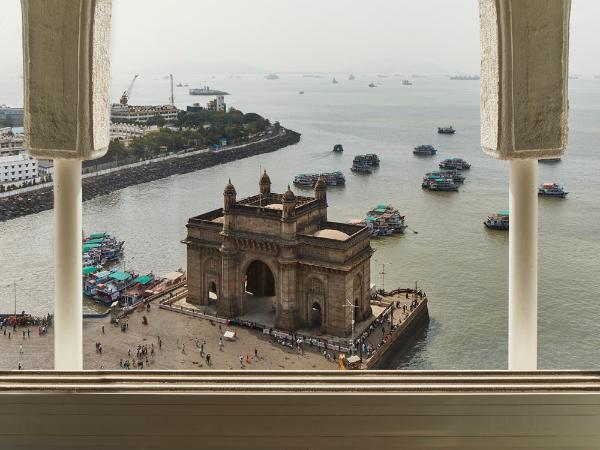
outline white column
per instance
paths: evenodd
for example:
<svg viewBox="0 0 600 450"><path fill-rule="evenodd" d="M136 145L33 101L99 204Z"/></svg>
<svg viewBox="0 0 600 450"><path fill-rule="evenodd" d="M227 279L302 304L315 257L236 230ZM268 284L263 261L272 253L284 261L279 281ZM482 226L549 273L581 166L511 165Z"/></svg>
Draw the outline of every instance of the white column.
<svg viewBox="0 0 600 450"><path fill-rule="evenodd" d="M55 332L55 370L83 370L82 322L82 286L81 282L82 264L82 234L81 203L82 199L81 178L81 160L55 159L54 165L54 256L55 304L54 308L55 316L54 326Z"/></svg>
<svg viewBox="0 0 600 450"><path fill-rule="evenodd" d="M112 0L22 0L23 25L24 99L25 112L24 121L26 145L30 154L38 158L54 159L54 189L55 315L55 370L79 370L83 369L82 354L82 296L81 273L82 260L81 185L81 161L100 157L106 153L109 142L110 103L109 88L109 43Z"/></svg>
<svg viewBox="0 0 600 450"><path fill-rule="evenodd" d="M509 243L509 309L508 366L509 370L537 370L537 286L538 280L537 267L538 239L537 235L538 219L538 208L537 185L538 163L535 159L510 160L509 210L510 214Z"/></svg>
<svg viewBox="0 0 600 450"><path fill-rule="evenodd" d="M508 357L510 370L536 370L537 364L537 159L562 157L567 144L568 86L568 59L570 0L479 0L480 9L481 79L481 128L482 146L485 153L495 158L510 161L509 291L509 334Z"/></svg>

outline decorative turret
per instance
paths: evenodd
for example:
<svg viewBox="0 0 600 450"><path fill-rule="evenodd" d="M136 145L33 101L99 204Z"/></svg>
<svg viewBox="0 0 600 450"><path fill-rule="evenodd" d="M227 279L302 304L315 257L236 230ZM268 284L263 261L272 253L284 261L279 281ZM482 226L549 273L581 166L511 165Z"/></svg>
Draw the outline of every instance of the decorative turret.
<svg viewBox="0 0 600 450"><path fill-rule="evenodd" d="M229 181L225 188L223 193L224 199L224 211L229 211L232 206L236 203L236 192L235 188L231 182L230 178Z"/></svg>
<svg viewBox="0 0 600 450"><path fill-rule="evenodd" d="M314 188L314 195L317 200L322 203L326 204L327 202L326 189L326 184L324 176L320 176L317 181Z"/></svg>
<svg viewBox="0 0 600 450"><path fill-rule="evenodd" d="M295 194L291 190L289 184L287 190L282 196L283 214L283 218L291 218L295 216L296 198Z"/></svg>
<svg viewBox="0 0 600 450"><path fill-rule="evenodd" d="M260 179L259 185L260 187L260 193L264 198L268 197L271 191L271 182L270 178L267 173L265 169Z"/></svg>

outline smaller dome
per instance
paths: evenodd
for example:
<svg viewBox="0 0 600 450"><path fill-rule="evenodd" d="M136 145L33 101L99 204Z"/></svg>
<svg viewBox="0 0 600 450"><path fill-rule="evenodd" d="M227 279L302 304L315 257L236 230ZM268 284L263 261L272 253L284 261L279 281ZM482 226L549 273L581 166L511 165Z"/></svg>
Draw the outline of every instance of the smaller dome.
<svg viewBox="0 0 600 450"><path fill-rule="evenodd" d="M224 194L231 194L235 195L236 193L236 192L235 188L231 182L231 179L229 179L228 183L225 188L224 190Z"/></svg>
<svg viewBox="0 0 600 450"><path fill-rule="evenodd" d="M319 230L312 235L315 237L326 238L335 240L344 241L348 239L349 235L341 231L332 229L323 229Z"/></svg>
<svg viewBox="0 0 600 450"><path fill-rule="evenodd" d="M265 169L260 179L260 184L271 184L271 182L270 178L267 173Z"/></svg>
<svg viewBox="0 0 600 450"><path fill-rule="evenodd" d="M283 198L283 201L291 202L296 200L296 198L294 194L291 190L290 186L288 184L288 188L287 190L283 195L282 200Z"/></svg>

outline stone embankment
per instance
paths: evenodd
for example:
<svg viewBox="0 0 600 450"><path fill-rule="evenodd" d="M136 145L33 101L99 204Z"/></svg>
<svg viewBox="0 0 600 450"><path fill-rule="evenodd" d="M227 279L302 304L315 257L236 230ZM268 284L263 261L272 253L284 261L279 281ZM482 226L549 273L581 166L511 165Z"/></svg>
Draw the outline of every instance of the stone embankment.
<svg viewBox="0 0 600 450"><path fill-rule="evenodd" d="M214 152L210 151L185 157L180 157L153 162L136 167L123 169L107 174L84 178L82 183L83 201L134 185L140 184L168 177L172 175L189 173L217 165L265 153L273 152L290 145L296 144L300 139L300 134L291 130L283 130L280 134L259 141ZM53 208L53 196L52 187L43 187L37 190L22 193L0 199L0 221L5 221L30 214L42 212Z"/></svg>

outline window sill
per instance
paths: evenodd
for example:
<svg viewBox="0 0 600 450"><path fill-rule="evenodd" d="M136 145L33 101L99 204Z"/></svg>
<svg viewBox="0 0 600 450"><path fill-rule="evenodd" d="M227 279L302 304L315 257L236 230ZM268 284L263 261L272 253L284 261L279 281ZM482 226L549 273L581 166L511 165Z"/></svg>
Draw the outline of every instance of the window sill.
<svg viewBox="0 0 600 450"><path fill-rule="evenodd" d="M378 448L441 448L445 449L518 448L570 449L597 448L600 438L600 373L579 371L501 372L290 372L184 372L170 371L118 372L64 372L24 371L0 373L1 448L156 448L169 448L201 445L205 448Z"/></svg>

